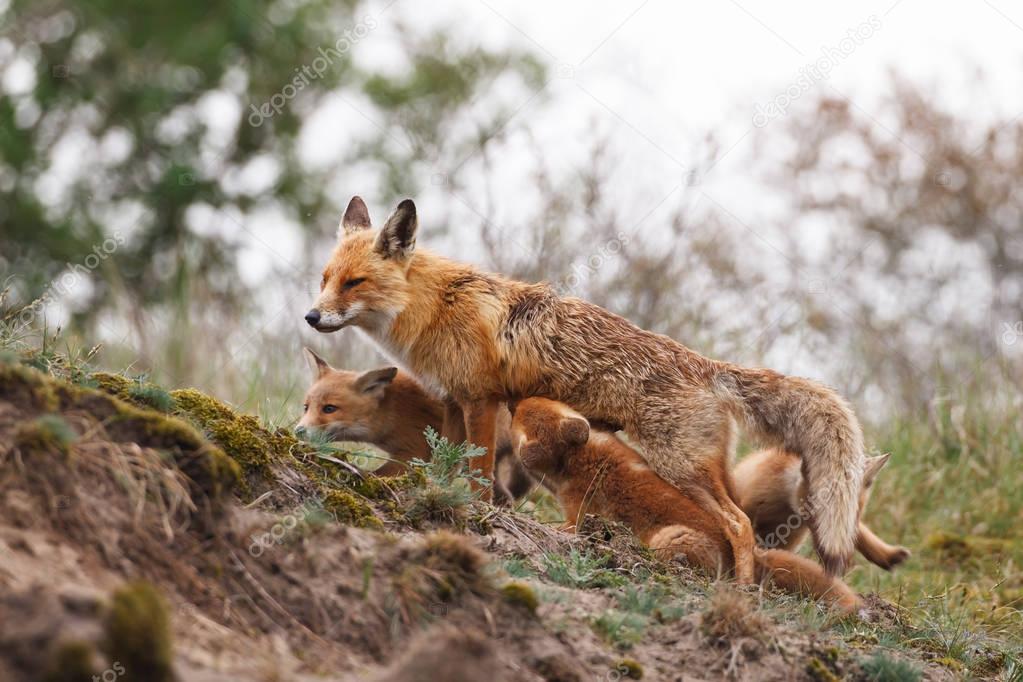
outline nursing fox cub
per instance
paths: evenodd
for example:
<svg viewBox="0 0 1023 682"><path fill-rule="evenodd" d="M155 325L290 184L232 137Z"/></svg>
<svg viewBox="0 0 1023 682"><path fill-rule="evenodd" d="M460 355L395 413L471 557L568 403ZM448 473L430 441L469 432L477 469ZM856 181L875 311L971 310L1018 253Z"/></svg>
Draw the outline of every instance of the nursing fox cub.
<svg viewBox="0 0 1023 682"><path fill-rule="evenodd" d="M320 294L305 320L318 331L329 334L350 326L358 327L437 396L450 397L461 409L445 416L449 426L461 418L469 440L487 449L475 466L492 479L498 414L502 402L539 395L566 403L587 419L621 428L639 445L652 468L715 518L734 554L737 581L753 581L755 537L749 519L733 500L719 468L732 457L738 423L754 438L800 456L807 485L808 521L816 549L829 573L843 572L855 548L864 461L861 429L847 402L818 382L706 358L670 338L642 330L625 319L583 300L558 296L550 285L520 283L416 248L418 217L413 201L402 201L380 230L372 229L365 202L354 196L341 221L338 244L323 271Z"/></svg>
<svg viewBox="0 0 1023 682"><path fill-rule="evenodd" d="M611 432L591 426L582 415L563 404L541 398L530 398L517 403L513 414L512 435L522 461L528 470L556 494L572 527L580 514L587 512L624 523L663 561L682 557L688 564L713 572L733 572L735 564L730 545L718 519L654 472L640 455ZM753 554L755 580L772 582L782 589L825 601L846 612L854 612L861 607L860 599L843 581L828 574L816 563L785 550L756 548Z"/></svg>

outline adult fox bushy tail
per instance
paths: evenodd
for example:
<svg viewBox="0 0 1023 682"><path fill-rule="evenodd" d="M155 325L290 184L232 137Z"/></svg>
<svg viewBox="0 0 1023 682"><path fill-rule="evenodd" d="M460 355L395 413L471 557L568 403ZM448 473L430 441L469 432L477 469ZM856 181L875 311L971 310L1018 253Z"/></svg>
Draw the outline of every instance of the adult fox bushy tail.
<svg viewBox="0 0 1023 682"><path fill-rule="evenodd" d="M355 325L432 391L457 401L469 440L488 449L487 455L473 465L492 478L496 419L501 403L537 395L565 403L592 421L621 428L639 446L653 469L717 518L733 550L738 581L753 582L755 539L749 519L734 501L725 478L707 475L708 468L734 450L736 416L769 443L780 443L803 456L809 482L822 488L813 496L821 517L811 522L817 547L828 570L838 574L851 558L857 516L855 499L863 469L860 429L847 406L829 390L813 382L762 370L749 370L701 356L673 339L638 328L626 319L578 298L560 297L550 285L518 282L416 248L418 217L413 201L402 201L380 231L372 230L366 205L355 196L342 219L339 242L323 272L320 295L305 320L318 331L328 333Z"/></svg>
<svg viewBox="0 0 1023 682"><path fill-rule="evenodd" d="M720 392L730 400L750 435L759 440L800 456L802 460L802 472L807 484L806 510L816 551L829 573L840 574L844 572L856 546L860 506L859 502L863 481L863 441L860 427L849 405L835 392L819 383L762 369L749 369L724 363L715 379Z"/></svg>

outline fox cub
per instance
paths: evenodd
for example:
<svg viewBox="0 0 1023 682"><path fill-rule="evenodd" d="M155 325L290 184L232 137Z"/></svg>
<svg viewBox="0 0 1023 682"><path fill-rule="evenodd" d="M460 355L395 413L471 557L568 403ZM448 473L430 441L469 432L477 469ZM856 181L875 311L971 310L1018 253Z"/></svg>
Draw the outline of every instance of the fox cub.
<svg viewBox="0 0 1023 682"><path fill-rule="evenodd" d="M432 397L410 376L394 367L376 369L361 373L335 369L309 348L303 350L312 370L314 380L305 397L303 415L298 425L299 430L323 430L334 440L348 440L369 442L387 452L393 458L375 471L379 475L395 475L402 472L403 464L414 458L429 460L431 455L424 436L427 426L440 432L444 416L444 404ZM534 482L515 457L508 436L511 416L504 410L499 415L497 447L497 502L523 497L534 487Z"/></svg>
<svg viewBox="0 0 1023 682"><path fill-rule="evenodd" d="M523 464L557 496L565 512L569 528L586 512L624 523L663 561L682 556L691 565L710 571L731 572L735 567L730 545L717 517L692 500L654 472L640 455L611 432L592 425L578 413L563 404L542 398L530 398L517 403L513 411L512 436ZM816 563L785 550L756 548L754 552L755 577L759 581L770 581L784 590L824 601L844 612L855 612L862 607L860 599L843 581L828 574Z"/></svg>
<svg viewBox="0 0 1023 682"><path fill-rule="evenodd" d="M801 461L799 457L780 449L767 449L753 453L739 462L733 473L736 497L741 508L749 515L756 534L761 543L768 547L790 550L796 550L809 532L801 510L805 509L807 486L801 472ZM886 454L867 458L859 501L860 520L857 527L856 548L868 560L886 570L890 570L909 558L912 553L907 548L888 544L871 531L862 520L862 513L870 494L873 482L890 457Z"/></svg>

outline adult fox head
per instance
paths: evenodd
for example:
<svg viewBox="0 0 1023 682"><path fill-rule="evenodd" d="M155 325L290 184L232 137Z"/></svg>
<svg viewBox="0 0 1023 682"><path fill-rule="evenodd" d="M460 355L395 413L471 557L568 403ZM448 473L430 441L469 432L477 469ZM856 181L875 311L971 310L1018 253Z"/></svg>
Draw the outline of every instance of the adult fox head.
<svg viewBox="0 0 1023 682"><path fill-rule="evenodd" d="M564 468L565 458L589 440L590 426L586 419L566 405L543 398L534 397L522 400L508 407L514 409L512 419L512 439L522 463L535 475L545 477L553 482L559 480Z"/></svg>
<svg viewBox="0 0 1023 682"><path fill-rule="evenodd" d="M353 325L371 331L384 329L405 308L409 300L407 273L414 252L417 227L416 207L410 199L403 200L378 232L372 229L367 207L360 197L356 196L351 199L339 226L339 242L323 272L320 294L314 306L305 316L306 321L319 332L328 333Z"/></svg>
<svg viewBox="0 0 1023 682"><path fill-rule="evenodd" d="M377 438L381 419L380 403L398 371L394 366L360 373L334 369L307 347L304 352L313 372L314 380L305 397L303 415L295 431L319 430L325 432L334 440L348 440L373 441Z"/></svg>

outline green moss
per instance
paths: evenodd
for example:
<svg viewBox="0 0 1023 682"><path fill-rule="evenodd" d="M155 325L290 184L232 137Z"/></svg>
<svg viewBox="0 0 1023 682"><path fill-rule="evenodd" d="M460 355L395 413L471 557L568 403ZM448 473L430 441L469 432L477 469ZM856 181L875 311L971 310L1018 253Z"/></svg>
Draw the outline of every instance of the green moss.
<svg viewBox="0 0 1023 682"><path fill-rule="evenodd" d="M339 490L329 490L323 497L323 503L324 509L333 515L339 522L359 527L380 529L384 525L376 516L371 506L365 501L350 493Z"/></svg>
<svg viewBox="0 0 1023 682"><path fill-rule="evenodd" d="M87 381L89 385L107 394L121 399L127 401L131 401L130 391L135 382L124 376L117 374L105 372L95 372L88 375Z"/></svg>
<svg viewBox="0 0 1023 682"><path fill-rule="evenodd" d="M638 680L642 679L644 673L642 665L633 659L625 658L617 662L614 667L617 672L626 678Z"/></svg>
<svg viewBox="0 0 1023 682"><path fill-rule="evenodd" d="M84 642L73 641L62 644L55 653L49 670L42 678L43 682L91 682L98 671L92 647Z"/></svg>
<svg viewBox="0 0 1023 682"><path fill-rule="evenodd" d="M59 400L52 380L42 372L19 364L4 363L0 365L0 397L18 406L31 408L45 412L52 412L57 410L59 406Z"/></svg>
<svg viewBox="0 0 1023 682"><path fill-rule="evenodd" d="M172 647L168 617L165 602L155 587L147 583L141 582L127 585L115 593L105 620L105 648L110 660L120 662L133 678L153 682L172 682L174 678L172 666Z"/></svg>
<svg viewBox="0 0 1023 682"><path fill-rule="evenodd" d="M77 438L77 434L63 418L56 414L42 416L34 420L20 425L16 430L14 436L14 443L23 456L30 457L36 457L48 455L58 455L66 458L70 453L70 447Z"/></svg>
<svg viewBox="0 0 1023 682"><path fill-rule="evenodd" d="M813 657L807 662L806 671L810 678L819 682L838 682L840 679L830 668L827 664L823 662L820 658Z"/></svg>
<svg viewBox="0 0 1023 682"><path fill-rule="evenodd" d="M179 389L169 393L175 402L175 409L189 415L202 425L215 420L233 420L238 416L232 409L222 402L195 389Z"/></svg>
<svg viewBox="0 0 1023 682"><path fill-rule="evenodd" d="M211 444L193 427L177 418L151 410L137 407L97 389L61 383L56 386L62 410L82 410L104 423L104 428L112 440L123 442L136 442L144 446L166 451L173 457L175 464L211 498L217 499L237 487L247 490L238 465L219 448Z"/></svg>
<svg viewBox="0 0 1023 682"><path fill-rule="evenodd" d="M528 611L535 614L539 605L539 600L535 592L531 586L526 583L517 581L506 583L501 589L502 594L506 602L523 607Z"/></svg>

